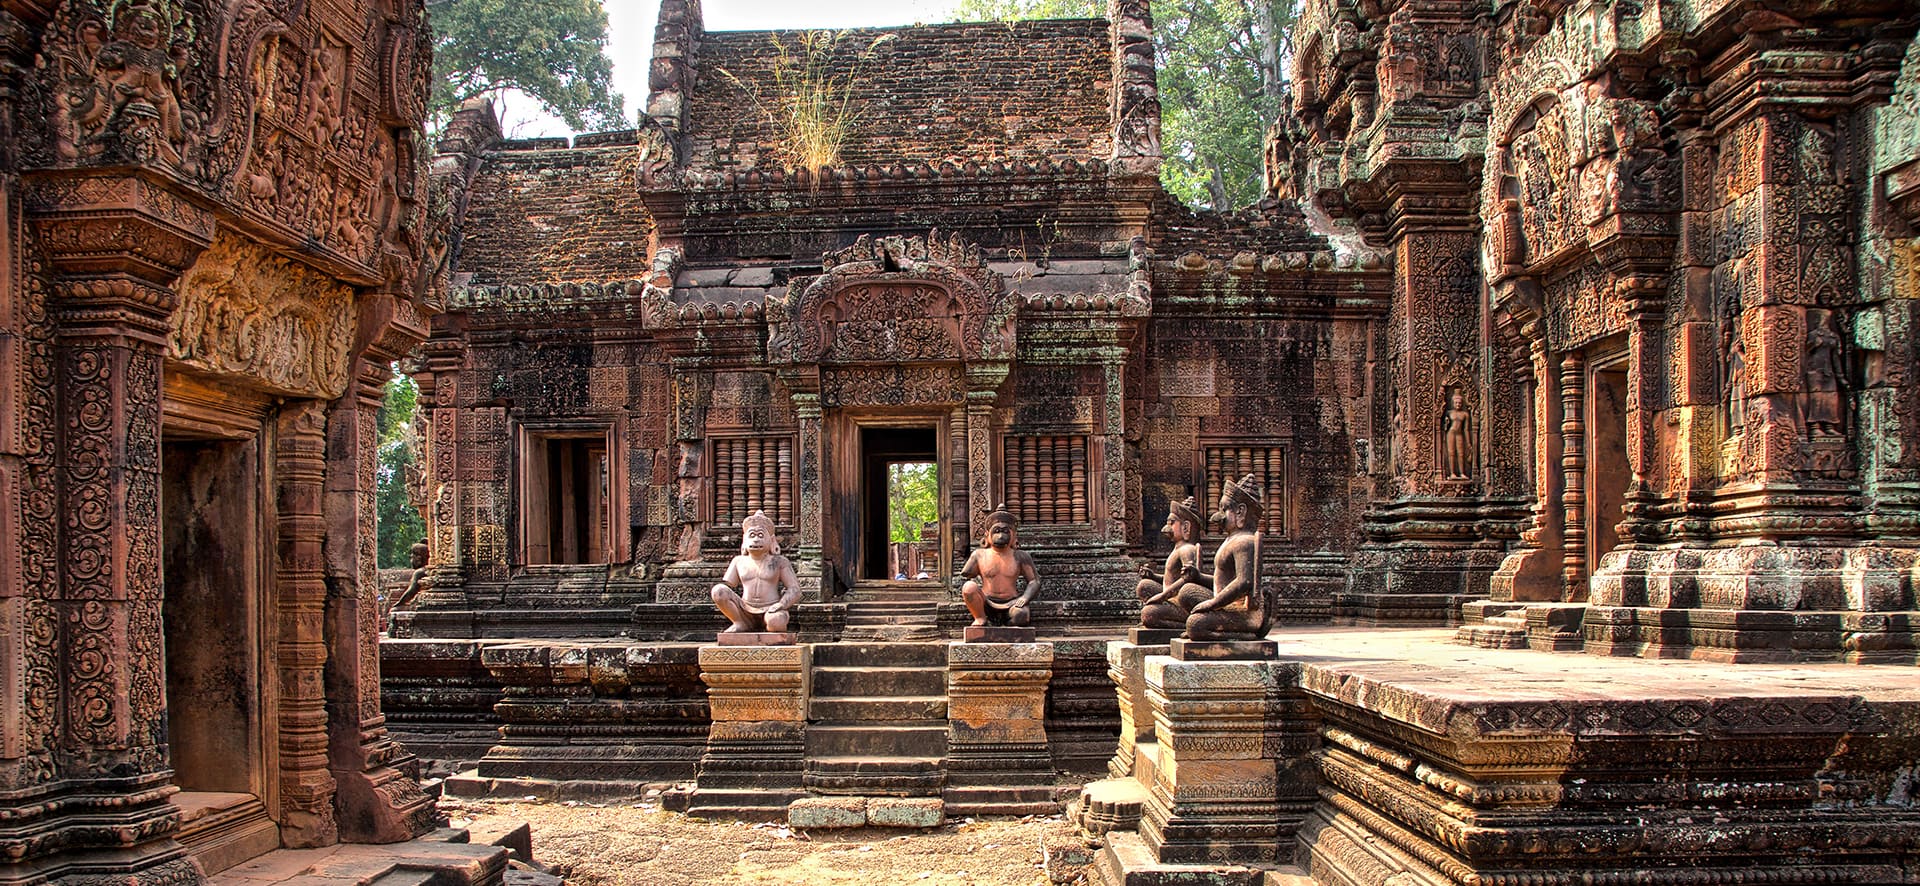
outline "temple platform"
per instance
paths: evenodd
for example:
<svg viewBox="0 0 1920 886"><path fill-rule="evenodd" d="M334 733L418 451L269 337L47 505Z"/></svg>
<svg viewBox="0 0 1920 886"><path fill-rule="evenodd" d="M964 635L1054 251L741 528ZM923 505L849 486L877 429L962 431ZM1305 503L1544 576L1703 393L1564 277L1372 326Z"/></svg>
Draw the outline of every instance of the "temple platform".
<svg viewBox="0 0 1920 886"><path fill-rule="evenodd" d="M1130 656L1123 640L1109 649L1124 694L1128 669L1141 670L1131 721L1155 724L1113 768L1141 784L1139 841L1115 840L1095 868L1098 883L1149 882L1141 865L1224 864L1214 883L1241 882L1248 870L1304 869L1321 883L1379 884L1636 882L1905 882L1920 857L1920 815L1911 800L1913 760L1920 759L1920 681L1910 666L1841 664L1732 664L1682 660L1626 660L1593 655L1461 647L1448 629L1289 628L1270 634L1278 650L1272 662L1180 662L1159 653ZM1081 804L1113 820L1122 792L1109 785ZM1217 721L1239 716L1258 742L1233 741Z"/></svg>

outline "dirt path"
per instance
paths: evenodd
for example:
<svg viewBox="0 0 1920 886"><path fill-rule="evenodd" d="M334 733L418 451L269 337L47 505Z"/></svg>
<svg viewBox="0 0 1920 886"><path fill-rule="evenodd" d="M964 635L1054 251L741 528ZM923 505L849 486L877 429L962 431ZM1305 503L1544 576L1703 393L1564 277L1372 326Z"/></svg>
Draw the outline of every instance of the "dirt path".
<svg viewBox="0 0 1920 886"><path fill-rule="evenodd" d="M712 821L661 810L657 803L561 803L464 801L442 804L457 827L484 815L526 820L531 823L535 858L576 886L690 886L712 884L819 884L826 886L974 886L1050 886L1080 882L1087 846L1060 816L951 821L930 831L874 830L793 832L781 825ZM1047 846L1056 848L1051 866Z"/></svg>

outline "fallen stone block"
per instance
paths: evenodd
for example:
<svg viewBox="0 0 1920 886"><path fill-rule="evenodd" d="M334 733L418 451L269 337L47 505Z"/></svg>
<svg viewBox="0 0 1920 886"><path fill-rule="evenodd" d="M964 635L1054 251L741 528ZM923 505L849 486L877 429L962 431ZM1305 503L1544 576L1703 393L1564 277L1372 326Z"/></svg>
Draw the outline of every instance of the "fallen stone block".
<svg viewBox="0 0 1920 886"><path fill-rule="evenodd" d="M788 826L797 829L834 829L863 827L867 822L867 799L859 797L809 797L793 801L788 807Z"/></svg>
<svg viewBox="0 0 1920 886"><path fill-rule="evenodd" d="M945 819L944 803L940 798L926 797L908 798L873 798L868 800L866 806L866 816L868 824L878 827L931 828L939 826Z"/></svg>

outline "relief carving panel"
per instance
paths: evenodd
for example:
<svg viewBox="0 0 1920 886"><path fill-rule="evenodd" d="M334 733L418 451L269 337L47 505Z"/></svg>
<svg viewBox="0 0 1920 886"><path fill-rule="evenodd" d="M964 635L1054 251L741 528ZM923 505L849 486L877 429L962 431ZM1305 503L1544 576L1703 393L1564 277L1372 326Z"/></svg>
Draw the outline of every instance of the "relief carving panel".
<svg viewBox="0 0 1920 886"><path fill-rule="evenodd" d="M180 306L172 316L167 353L170 358L211 373L244 377L263 387L297 395L331 399L343 393L349 380L348 350L354 331L351 288L223 232L182 278L179 286Z"/></svg>

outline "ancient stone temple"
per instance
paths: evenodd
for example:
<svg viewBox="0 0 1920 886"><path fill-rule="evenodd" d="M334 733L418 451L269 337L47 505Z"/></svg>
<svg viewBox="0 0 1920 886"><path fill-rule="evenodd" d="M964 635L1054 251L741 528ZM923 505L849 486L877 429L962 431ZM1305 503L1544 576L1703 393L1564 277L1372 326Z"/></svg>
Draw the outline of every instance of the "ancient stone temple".
<svg viewBox="0 0 1920 886"><path fill-rule="evenodd" d="M8 1L0 11L0 557L0 882L191 882L273 848L406 840L433 825L433 807L409 773L413 759L388 737L379 705L373 499L375 414L390 361L414 349L428 331L422 269L431 262L420 125L429 73L429 38L419 2L213 3L196 0Z"/></svg>
<svg viewBox="0 0 1920 886"><path fill-rule="evenodd" d="M877 820L934 799L967 814L1048 809L1052 771L1107 770L1075 815L1109 837L1096 873L1105 883L1252 882L1290 867L1323 883L1899 882L1914 869L1916 514L1910 304L1920 289L1914 225L1920 184L1920 15L1902 3L1306 3L1299 24L1290 108L1269 135L1269 199L1237 214L1194 214L1162 192L1151 24L1143 2L1116 2L1105 19L801 33L705 31L697 2L666 0L640 128L564 139L505 140L484 105L461 111L432 161L450 219L441 313L413 363L431 429L420 499L431 516L429 583L381 647L395 726L431 756L478 762L449 790L623 794L653 780L691 783L681 802L702 813ZM716 644L743 521L762 512L794 570L801 601L757 646ZM984 545L1039 588L1003 642L966 643L963 564ZM901 569L887 519L887 479L902 462L934 466L939 514L915 542L927 579ZM1142 600L1174 579L1174 524L1215 595L1240 615L1139 624ZM793 65L811 65L852 113L823 141L791 126ZM1233 534L1190 535L1216 501Z"/></svg>

